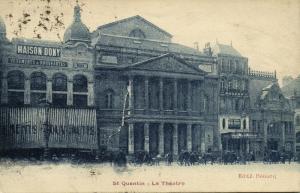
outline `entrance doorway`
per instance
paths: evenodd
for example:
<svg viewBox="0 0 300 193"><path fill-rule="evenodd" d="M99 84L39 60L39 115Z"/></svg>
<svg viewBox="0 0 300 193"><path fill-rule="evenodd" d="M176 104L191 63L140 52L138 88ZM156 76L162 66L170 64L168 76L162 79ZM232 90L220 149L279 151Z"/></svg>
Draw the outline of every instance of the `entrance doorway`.
<svg viewBox="0 0 300 193"><path fill-rule="evenodd" d="M179 124L178 127L178 152L179 154L184 151L187 151L187 125L185 124Z"/></svg>
<svg viewBox="0 0 300 193"><path fill-rule="evenodd" d="M159 124L154 123L149 125L149 151L151 155L157 155L158 153L158 145L159 137L158 132L159 128Z"/></svg>
<svg viewBox="0 0 300 193"><path fill-rule="evenodd" d="M167 124L164 124L164 152L165 154L169 153L173 153L173 125L169 123L165 123Z"/></svg>

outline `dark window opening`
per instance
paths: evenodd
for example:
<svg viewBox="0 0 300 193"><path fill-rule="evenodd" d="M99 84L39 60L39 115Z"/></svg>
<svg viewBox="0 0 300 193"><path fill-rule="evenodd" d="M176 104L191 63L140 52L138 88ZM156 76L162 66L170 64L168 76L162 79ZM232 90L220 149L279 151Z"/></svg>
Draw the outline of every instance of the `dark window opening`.
<svg viewBox="0 0 300 193"><path fill-rule="evenodd" d="M30 86L31 90L46 90L46 75L44 73L40 72L35 72L31 75Z"/></svg>
<svg viewBox="0 0 300 193"><path fill-rule="evenodd" d="M222 120L222 128L225 129L226 123L224 117Z"/></svg>
<svg viewBox="0 0 300 193"><path fill-rule="evenodd" d="M25 84L25 76L23 72L19 71L12 71L8 73L7 77L8 89L22 89L23 91Z"/></svg>
<svg viewBox="0 0 300 193"><path fill-rule="evenodd" d="M138 38L145 39L146 37L143 31L139 29L135 29L131 31L129 35L129 37L133 37Z"/></svg>
<svg viewBox="0 0 300 193"><path fill-rule="evenodd" d="M241 127L241 120L239 119L229 119L228 124L228 129L240 129Z"/></svg>
<svg viewBox="0 0 300 193"><path fill-rule="evenodd" d="M81 75L75 75L73 79L73 92L87 92L88 88L87 90L87 78L85 76Z"/></svg>
<svg viewBox="0 0 300 193"><path fill-rule="evenodd" d="M59 107L63 107L67 106L67 94L53 94L52 101L53 106Z"/></svg>
<svg viewBox="0 0 300 193"><path fill-rule="evenodd" d="M46 98L46 93L31 93L30 98L31 101L31 105L36 106L42 106L40 105L45 104Z"/></svg>
<svg viewBox="0 0 300 193"><path fill-rule="evenodd" d="M58 73L60 74L55 74L53 77L52 86L52 90L55 91L67 91L67 77L65 75Z"/></svg>
<svg viewBox="0 0 300 193"><path fill-rule="evenodd" d="M114 105L113 104L113 92L111 91L107 91L105 95L105 108L108 109L112 109Z"/></svg>
<svg viewBox="0 0 300 193"><path fill-rule="evenodd" d="M87 105L87 95L73 95L73 105L76 107L86 107Z"/></svg>
<svg viewBox="0 0 300 193"><path fill-rule="evenodd" d="M23 106L24 104L24 92L13 92L9 91L8 94L8 104L14 106Z"/></svg>

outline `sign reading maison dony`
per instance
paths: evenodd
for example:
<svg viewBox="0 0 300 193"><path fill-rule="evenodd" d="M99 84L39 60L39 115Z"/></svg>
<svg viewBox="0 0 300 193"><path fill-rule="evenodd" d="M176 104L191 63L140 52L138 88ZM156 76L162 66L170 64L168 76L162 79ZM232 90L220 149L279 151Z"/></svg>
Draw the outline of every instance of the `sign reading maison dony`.
<svg viewBox="0 0 300 193"><path fill-rule="evenodd" d="M32 55L42 56L53 57L60 57L61 55L61 48L55 47L38 46L28 45L17 45L17 54Z"/></svg>

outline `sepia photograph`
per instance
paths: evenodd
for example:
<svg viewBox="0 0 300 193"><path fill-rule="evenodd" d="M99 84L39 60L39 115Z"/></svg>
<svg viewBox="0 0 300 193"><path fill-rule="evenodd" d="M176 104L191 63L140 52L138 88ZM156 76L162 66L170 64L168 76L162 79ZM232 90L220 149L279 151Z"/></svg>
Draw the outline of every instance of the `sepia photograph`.
<svg viewBox="0 0 300 193"><path fill-rule="evenodd" d="M211 0L6 0L0 0L0 193L98 193L107 192L300 192L300 0L294 0Z"/></svg>

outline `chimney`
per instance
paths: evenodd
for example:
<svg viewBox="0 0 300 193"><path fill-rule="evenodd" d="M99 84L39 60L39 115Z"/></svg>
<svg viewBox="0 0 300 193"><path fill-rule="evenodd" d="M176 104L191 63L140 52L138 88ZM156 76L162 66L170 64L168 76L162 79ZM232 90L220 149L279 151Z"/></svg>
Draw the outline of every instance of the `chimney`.
<svg viewBox="0 0 300 193"><path fill-rule="evenodd" d="M199 51L199 43L198 42L194 42L194 48Z"/></svg>
<svg viewBox="0 0 300 193"><path fill-rule="evenodd" d="M210 42L207 42L205 45L204 50L203 48L203 53L207 55L208 56L212 56L212 50L210 44Z"/></svg>

